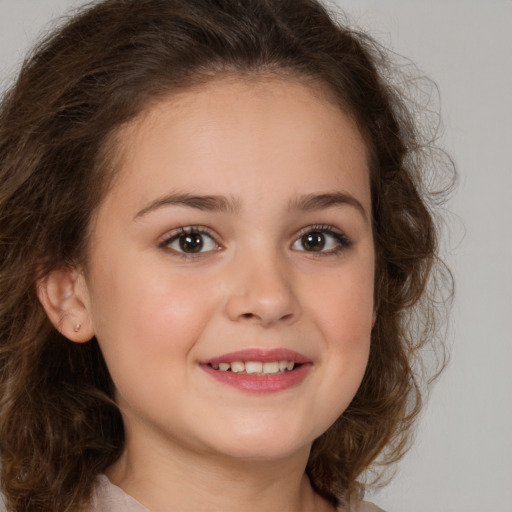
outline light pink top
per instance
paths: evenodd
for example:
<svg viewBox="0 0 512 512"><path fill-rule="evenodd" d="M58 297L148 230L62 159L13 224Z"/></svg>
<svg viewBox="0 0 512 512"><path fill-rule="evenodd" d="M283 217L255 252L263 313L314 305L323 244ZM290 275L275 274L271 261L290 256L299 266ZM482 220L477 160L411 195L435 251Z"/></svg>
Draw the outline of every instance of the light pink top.
<svg viewBox="0 0 512 512"><path fill-rule="evenodd" d="M132 497L127 494L119 487L111 483L105 475L98 475L97 482L93 494L91 504L87 512L150 512L148 509ZM352 507L350 511L343 508L338 509L338 512L385 512L369 502L361 502L357 508Z"/></svg>

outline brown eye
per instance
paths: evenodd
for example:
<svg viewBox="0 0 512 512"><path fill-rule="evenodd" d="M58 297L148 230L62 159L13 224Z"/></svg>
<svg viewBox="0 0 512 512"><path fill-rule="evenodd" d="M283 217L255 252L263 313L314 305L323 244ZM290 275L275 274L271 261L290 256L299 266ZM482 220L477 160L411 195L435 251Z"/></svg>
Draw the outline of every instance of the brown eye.
<svg viewBox="0 0 512 512"><path fill-rule="evenodd" d="M352 242L343 232L338 229L328 225L318 225L305 228L296 240L292 243L292 249L296 251L319 253L327 255L336 254L351 246Z"/></svg>
<svg viewBox="0 0 512 512"><path fill-rule="evenodd" d="M219 247L212 235L207 232L206 228L184 227L176 231L170 236L160 243L160 247L170 249L174 252L183 255L198 255L202 253L206 253L218 249Z"/></svg>
<svg viewBox="0 0 512 512"><path fill-rule="evenodd" d="M325 248L326 242L324 233L319 232L311 232L306 234L301 237L301 243L303 247L306 251L321 251Z"/></svg>
<svg viewBox="0 0 512 512"><path fill-rule="evenodd" d="M180 249L184 252L189 253L196 253L201 252L204 244L203 239L203 235L196 233L192 233L190 234L185 234L180 236L178 240Z"/></svg>

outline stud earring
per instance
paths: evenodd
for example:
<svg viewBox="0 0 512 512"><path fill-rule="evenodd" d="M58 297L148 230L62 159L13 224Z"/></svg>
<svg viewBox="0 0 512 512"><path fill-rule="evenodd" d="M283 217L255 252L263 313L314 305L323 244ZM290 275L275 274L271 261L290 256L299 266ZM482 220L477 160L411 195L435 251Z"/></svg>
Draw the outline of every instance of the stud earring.
<svg viewBox="0 0 512 512"><path fill-rule="evenodd" d="M81 324L77 324L73 327L75 328L73 329L76 334L80 329L81 327Z"/></svg>

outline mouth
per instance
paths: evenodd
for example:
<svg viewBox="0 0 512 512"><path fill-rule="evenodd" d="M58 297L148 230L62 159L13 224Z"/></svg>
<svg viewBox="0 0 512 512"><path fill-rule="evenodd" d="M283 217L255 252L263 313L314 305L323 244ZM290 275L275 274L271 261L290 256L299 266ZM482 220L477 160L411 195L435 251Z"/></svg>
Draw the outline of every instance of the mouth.
<svg viewBox="0 0 512 512"><path fill-rule="evenodd" d="M224 362L217 364L209 364L214 370L225 371L230 371L235 373L251 375L273 375L294 370L295 366L300 366L300 364L293 361L282 360L278 361L265 362L257 361L248 361L244 362L242 361Z"/></svg>
<svg viewBox="0 0 512 512"><path fill-rule="evenodd" d="M308 358L296 352L284 349L268 350L251 349L223 355L201 363L202 367L217 380L245 391L256 392L276 392L297 385L305 378L312 364Z"/></svg>

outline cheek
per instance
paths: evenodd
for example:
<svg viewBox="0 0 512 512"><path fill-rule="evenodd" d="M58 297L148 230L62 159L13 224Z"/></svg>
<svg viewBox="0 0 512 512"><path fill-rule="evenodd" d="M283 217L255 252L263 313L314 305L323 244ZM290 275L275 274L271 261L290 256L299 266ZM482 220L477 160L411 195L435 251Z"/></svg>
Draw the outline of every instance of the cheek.
<svg viewBox="0 0 512 512"><path fill-rule="evenodd" d="M355 265L348 271L344 269L337 274L328 276L322 279L323 282L314 287L316 291L310 302L316 313L320 326L325 332L327 338L341 338L349 345L357 346L362 342L368 340L372 327L374 308L374 282L373 259L368 258L367 262Z"/></svg>
<svg viewBox="0 0 512 512"><path fill-rule="evenodd" d="M174 367L174 372L183 367L183 360L194 345L215 308L214 288L205 286L181 275L172 275L167 268L130 266L130 268L141 268L140 272L125 271L122 264L114 269L97 274L92 315L97 338L114 380L125 373L136 372L154 372L158 367L158 361L162 362L162 367Z"/></svg>
<svg viewBox="0 0 512 512"><path fill-rule="evenodd" d="M350 272L345 271L324 281L322 288L323 294L318 293L311 301L314 312L312 316L316 318L317 328L321 331L324 345L324 358L322 367L326 369L325 375L328 392L324 394L326 402L325 409L331 411L332 416L328 421L334 421L348 405L356 393L366 370L370 347L373 313L373 259L365 264L352 267Z"/></svg>

